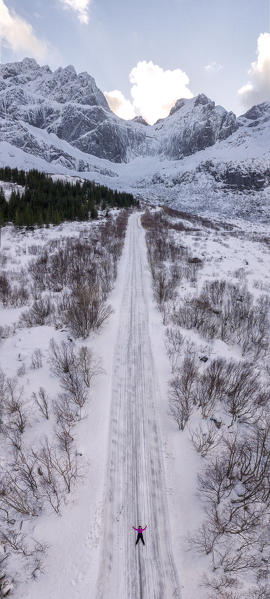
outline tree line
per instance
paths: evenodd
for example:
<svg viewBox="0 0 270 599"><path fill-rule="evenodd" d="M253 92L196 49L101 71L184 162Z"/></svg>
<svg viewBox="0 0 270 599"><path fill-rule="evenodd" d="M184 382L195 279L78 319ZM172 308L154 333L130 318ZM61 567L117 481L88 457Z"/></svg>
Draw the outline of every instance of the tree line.
<svg viewBox="0 0 270 599"><path fill-rule="evenodd" d="M4 225L9 222L13 222L17 226L27 226L49 224L59 224L64 221L83 220L94 219L98 217L98 209L103 210L113 207L125 208L139 205L138 201L131 194L119 192L102 185L87 181L73 183L61 180L54 181L51 177L34 169L27 172L26 171L4 167L0 169L0 180L24 186L24 191L13 190L8 202L3 191L0 187L0 224Z"/></svg>

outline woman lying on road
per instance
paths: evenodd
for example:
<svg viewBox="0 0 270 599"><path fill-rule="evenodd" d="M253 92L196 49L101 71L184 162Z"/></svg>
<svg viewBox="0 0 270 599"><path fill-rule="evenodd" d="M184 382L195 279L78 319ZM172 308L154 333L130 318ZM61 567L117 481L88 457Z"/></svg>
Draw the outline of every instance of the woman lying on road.
<svg viewBox="0 0 270 599"><path fill-rule="evenodd" d="M146 528L143 528L139 525L138 529L137 527L136 529L133 525L133 529L138 532L137 539L135 545L137 545L140 539L142 542L144 546L145 544L143 537L143 534L142 534L145 529L146 531L147 526L144 527Z"/></svg>

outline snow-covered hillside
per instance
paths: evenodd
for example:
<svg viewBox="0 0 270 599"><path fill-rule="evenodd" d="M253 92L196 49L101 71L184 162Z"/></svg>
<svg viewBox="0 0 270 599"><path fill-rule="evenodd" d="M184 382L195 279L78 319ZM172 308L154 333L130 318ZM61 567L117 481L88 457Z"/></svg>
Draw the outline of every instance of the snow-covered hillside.
<svg viewBox="0 0 270 599"><path fill-rule="evenodd" d="M238 118L202 94L188 100L178 100L167 118L161 120L152 126L146 124L139 117L129 121L122 120L111 111L104 96L91 76L86 73L76 74L74 67L59 68L53 73L48 66L41 67L32 59L0 66L0 164L27 169L35 167L46 172L61 174L80 175L117 189L129 191L148 200L165 203L196 212L222 213L226 216L243 216L251 218L266 218L269 211L270 157L270 101L251 108L245 115Z"/></svg>

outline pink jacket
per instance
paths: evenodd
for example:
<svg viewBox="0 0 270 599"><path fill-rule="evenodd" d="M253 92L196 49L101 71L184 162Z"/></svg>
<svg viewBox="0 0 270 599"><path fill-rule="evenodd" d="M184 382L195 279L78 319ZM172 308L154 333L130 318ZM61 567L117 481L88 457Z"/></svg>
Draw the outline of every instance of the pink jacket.
<svg viewBox="0 0 270 599"><path fill-rule="evenodd" d="M134 531L135 529L140 535L145 529L146 531L147 526L144 527L146 528L143 528L139 527L138 529L133 526Z"/></svg>

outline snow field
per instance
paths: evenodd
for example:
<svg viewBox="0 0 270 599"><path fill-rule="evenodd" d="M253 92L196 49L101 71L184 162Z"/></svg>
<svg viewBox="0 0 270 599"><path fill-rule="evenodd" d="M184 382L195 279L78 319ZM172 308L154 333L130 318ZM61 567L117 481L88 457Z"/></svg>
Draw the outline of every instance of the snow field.
<svg viewBox="0 0 270 599"><path fill-rule="evenodd" d="M259 577L260 569L244 568L243 575L240 569L231 573L231 583L227 586L221 586L222 570L215 561L211 553L207 556L203 551L198 551L190 539L195 537L206 516L203 496L198 489L197 475L201 473L212 458L218 457L224 435L232 439L235 433L239 441L249 429L241 420L234 425L232 429L228 428L231 421L225 413L221 404L216 405L213 416L222 423L220 431L213 426L217 435L215 447L204 457L195 448L190 437L201 427L206 431L207 420L203 419L199 411L194 409L183 431L179 431L171 414L168 400L170 388L168 384L177 373L182 374L184 357L194 357L197 371L203 374L214 359L221 359L241 361L251 359L248 355L243 356L241 348L237 343L226 342L216 338L210 339L194 328L176 327L171 318L173 304L183 305L184 297L192 298L200 293L205 282L217 279L224 280L237 285L245 285L256 300L262 293L269 295L269 246L264 242L265 230L259 226L240 228L239 223L230 231L225 231L219 222L219 232L199 225L199 230L179 232L166 227L162 228L162 222L158 223L157 234L167 240L169 231L173 236L175 243L188 248L188 255L203 260L194 280L188 280L183 277L177 286L173 300L161 304L159 313L154 310L150 312L150 331L161 389L161 427L166 477L168 488L168 498L174 556L180 576L183 599L193 599L196 595L205 599L228 598L268 597L268 578L262 581ZM167 327L182 334L183 344L174 358L177 362L170 362L169 357L164 357L166 349L172 349L165 334ZM260 370L260 381L264 384L268 382L267 369L267 353L263 352L261 358L255 362L255 368ZM166 216L166 222L183 224L190 228L190 220ZM206 578L218 580L215 590L206 585ZM170 267L170 263L166 258L162 264L163 272ZM194 217L194 227L198 229L198 223ZM206 358L207 362L202 362L200 358ZM148 243L153 248L153 240ZM231 553L236 548L232 544ZM213 574L214 564L217 570Z"/></svg>
<svg viewBox="0 0 270 599"><path fill-rule="evenodd" d="M92 384L88 401L83 412L83 418L72 431L76 448L79 472L82 477L61 506L61 516L47 509L36 520L22 519L23 531L27 538L33 538L48 545L40 576L32 580L18 559L12 562L12 574L16 582L13 596L27 599L44 598L89 597L89 592L95 592L104 506L103 495L110 407L112 357L118 319L118 284L110 295L110 302L114 311L101 334L92 334L88 340L72 340L76 352L82 346L87 346L102 363L102 371ZM52 337L59 344L70 337L69 331L45 325L28 328L18 328L18 317L28 306L17 308L2 308L0 312L0 323L2 327L11 326L1 341L0 354L0 365L6 376L11 377L17 376L19 385L24 387L24 405L27 415L27 425L23 435L24 443L30 450L45 438L55 439L55 422L52 412L52 402L61 390L58 380L50 373L49 356L49 342ZM48 241L88 236L98 229L99 224L91 223L71 223L49 228L17 231L7 226L3 231L2 266L8 273L12 267L14 281L36 255L33 247L44 247ZM48 392L50 415L49 421L44 419L33 401L32 394L42 387ZM36 347L42 351L42 366L35 370L31 367L32 355ZM12 455L3 439L1 443L2 463L3 468Z"/></svg>

